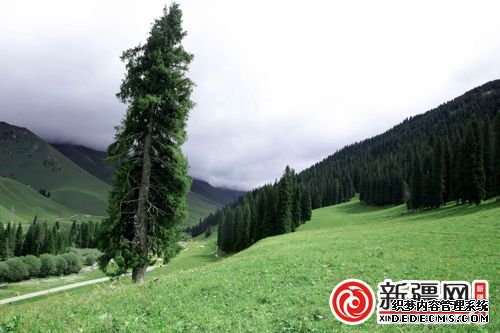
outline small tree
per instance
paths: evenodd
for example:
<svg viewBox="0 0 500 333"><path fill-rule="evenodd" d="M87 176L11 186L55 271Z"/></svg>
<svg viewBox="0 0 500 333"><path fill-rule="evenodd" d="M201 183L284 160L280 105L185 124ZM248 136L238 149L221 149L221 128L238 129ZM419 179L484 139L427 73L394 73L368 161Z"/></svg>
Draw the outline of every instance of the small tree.
<svg viewBox="0 0 500 333"><path fill-rule="evenodd" d="M49 254L42 254L40 257L41 265L40 272L40 276L42 277L54 275L57 275L58 271L58 269L56 261L56 256Z"/></svg>
<svg viewBox="0 0 500 333"><path fill-rule="evenodd" d="M17 256L22 256L23 248L23 235L22 226L23 225L19 224L16 233L15 244L14 255Z"/></svg>
<svg viewBox="0 0 500 333"><path fill-rule="evenodd" d="M7 231L8 230L0 230L0 242L1 240L0 247L0 256L3 260L7 260L9 257L9 235Z"/></svg>
<svg viewBox="0 0 500 333"><path fill-rule="evenodd" d="M0 262L0 282L8 282L9 280L9 267L7 263L5 262Z"/></svg>
<svg viewBox="0 0 500 333"><path fill-rule="evenodd" d="M31 255L27 255L29 256L22 257L23 262L28 266L29 272L30 277L38 276L40 273L41 266L41 262L39 258L35 256Z"/></svg>
<svg viewBox="0 0 500 333"><path fill-rule="evenodd" d="M82 264L79 256L74 253L66 253L66 254L59 255L66 259L66 260L68 264L68 268L66 272L66 274L73 273L77 273L81 270L82 266Z"/></svg>
<svg viewBox="0 0 500 333"><path fill-rule="evenodd" d="M210 225L209 225L206 230L205 233L205 238L207 238L212 234L212 230Z"/></svg>
<svg viewBox="0 0 500 333"><path fill-rule="evenodd" d="M13 258L7 261L7 263L9 268L8 277L9 281L13 282L17 282L20 281L27 279L30 275L29 266L26 264L24 262L21 258Z"/></svg>
<svg viewBox="0 0 500 333"><path fill-rule="evenodd" d="M69 264L65 257L62 255L58 255L54 257L55 269L56 275L64 275L69 273Z"/></svg>

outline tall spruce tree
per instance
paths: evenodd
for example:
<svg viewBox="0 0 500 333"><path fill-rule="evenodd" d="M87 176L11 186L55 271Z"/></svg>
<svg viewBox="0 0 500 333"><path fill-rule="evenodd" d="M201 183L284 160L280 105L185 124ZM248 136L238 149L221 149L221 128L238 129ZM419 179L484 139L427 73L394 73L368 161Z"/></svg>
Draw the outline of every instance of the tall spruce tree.
<svg viewBox="0 0 500 333"><path fill-rule="evenodd" d="M172 232L186 217L186 197L190 184L187 174L187 161L181 150L181 145L186 141L186 124L189 110L194 106L190 98L194 84L186 75L193 56L184 49L181 43L187 33L181 29L182 14L178 4L173 4L164 10L163 16L154 21L146 43L123 52L122 59L126 64L127 72L117 96L128 105L127 114L117 131L114 142L108 148L109 160L114 163L116 170L108 208L109 218L103 222L99 247L103 254L100 259L101 268L105 268L109 261L115 258L122 270L132 268L132 280L137 283L144 282L151 252L166 257L171 252L166 250L177 242L178 232Z"/></svg>
<svg viewBox="0 0 500 333"><path fill-rule="evenodd" d="M500 195L500 111L498 111L495 117L493 125L494 147L494 161L495 177L495 181L496 195Z"/></svg>
<svg viewBox="0 0 500 333"><path fill-rule="evenodd" d="M7 249L7 253L9 257L13 256L14 254L15 234L13 230L11 222L9 222L4 233L4 240L6 244Z"/></svg>
<svg viewBox="0 0 500 333"><path fill-rule="evenodd" d="M296 231L294 230L299 227L302 221L301 216L301 211L302 211L301 207L302 201L301 197L302 195L301 191L301 187L294 183L295 190L294 191L292 202L292 231Z"/></svg>
<svg viewBox="0 0 500 333"><path fill-rule="evenodd" d="M465 202L464 196L465 190L464 178L465 172L465 154L464 149L465 145L463 140L459 140L456 145L454 154L456 162L456 166L454 174L454 183L455 187L454 190L456 198L456 203L459 204Z"/></svg>
<svg viewBox="0 0 500 333"><path fill-rule="evenodd" d="M301 217L301 219L303 223L311 220L312 210L312 203L310 191L306 189L305 188L302 192Z"/></svg>
<svg viewBox="0 0 500 333"><path fill-rule="evenodd" d="M495 194L495 172L494 155L492 138L492 134L490 122L488 119L484 122L483 131L483 157L485 177L485 187L484 185L485 194L484 198L487 199L492 198Z"/></svg>
<svg viewBox="0 0 500 333"><path fill-rule="evenodd" d="M479 205L484 195L485 174L484 172L482 148L482 139L480 126L476 117L473 117L468 124L465 135L463 152L464 154L464 197L465 201Z"/></svg>
<svg viewBox="0 0 500 333"><path fill-rule="evenodd" d="M279 192L277 219L278 224L277 229L278 234L281 234L290 232L292 228L292 210L293 186L292 182L293 172L289 166L287 166L283 175L278 184Z"/></svg>
<svg viewBox="0 0 500 333"><path fill-rule="evenodd" d="M264 209L263 222L264 220L263 226L262 237L280 234L277 227L278 216L277 218L277 212L278 194L276 190L271 186L267 186L265 190L265 196Z"/></svg>
<svg viewBox="0 0 500 333"><path fill-rule="evenodd" d="M454 187L453 165L453 161L452 150L450 146L450 142L446 136L443 142L444 156L445 163L444 180L445 188L443 194L443 203L446 204L451 198L452 200L454 195L453 191Z"/></svg>
<svg viewBox="0 0 500 333"><path fill-rule="evenodd" d="M444 178L445 166L444 151L442 142L440 138L435 138L433 146L432 167L431 173L430 196L429 200L431 208L436 208L440 207L443 203L443 194L445 189Z"/></svg>
<svg viewBox="0 0 500 333"><path fill-rule="evenodd" d="M422 166L421 160L418 151L414 155L410 187L410 207L413 209L418 209L422 208L424 199L423 196L424 191L423 187L424 183L423 175Z"/></svg>
<svg viewBox="0 0 500 333"><path fill-rule="evenodd" d="M5 230L3 225L4 224L0 222L0 258L3 260L7 260L9 256L8 251L8 243L9 245L8 235Z"/></svg>
<svg viewBox="0 0 500 333"><path fill-rule="evenodd" d="M14 254L16 256L22 256L23 248L23 235L22 226L23 225L19 224L16 231L15 243Z"/></svg>

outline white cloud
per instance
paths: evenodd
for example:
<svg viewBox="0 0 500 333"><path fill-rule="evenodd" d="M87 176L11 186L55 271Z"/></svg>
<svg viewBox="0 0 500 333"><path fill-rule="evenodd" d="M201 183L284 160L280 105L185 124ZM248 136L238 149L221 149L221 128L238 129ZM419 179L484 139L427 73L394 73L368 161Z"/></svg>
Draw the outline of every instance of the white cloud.
<svg viewBox="0 0 500 333"><path fill-rule="evenodd" d="M287 163L299 170L319 160L345 145L384 131L408 116L423 112L489 80L500 78L500 21L496 18L500 8L499 1L416 1L411 3L398 1L200 1L180 1L184 14L184 27L189 32L184 45L196 56L191 68L191 75L197 86L193 97L198 105L191 113L188 129L189 139L185 146L193 175L220 185L248 188L270 181L279 176ZM118 58L121 52L145 39L152 20L160 15L164 3L159 1L89 1L77 4L66 1L4 1L0 5L0 51L3 61L0 65L0 75L7 79L0 83L0 111L4 120L27 126L46 137L64 139L101 148L108 144L113 134L113 127L121 118L125 108L114 97L123 74L123 67ZM57 117L60 121L46 121L49 116Z"/></svg>

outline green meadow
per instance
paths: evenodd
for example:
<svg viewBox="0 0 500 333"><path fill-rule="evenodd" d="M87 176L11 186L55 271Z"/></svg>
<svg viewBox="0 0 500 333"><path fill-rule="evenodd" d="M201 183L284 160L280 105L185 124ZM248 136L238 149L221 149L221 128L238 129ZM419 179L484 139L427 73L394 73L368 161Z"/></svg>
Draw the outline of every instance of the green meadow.
<svg viewBox="0 0 500 333"><path fill-rule="evenodd" d="M215 256L215 233L208 239L201 237L187 243L186 247L171 263L150 273L146 284L133 286L126 278L113 283L82 288L66 293L6 306L0 307L0 332L8 328L20 332L495 332L500 330L498 295L500 291L499 278L500 262L498 254L500 242L500 203L490 199L479 206L449 205L436 210L408 214L404 206L377 208L366 206L354 201L313 211L313 218L294 233L263 239L246 250L226 258ZM462 280L486 279L490 282L491 308L489 325L433 325L428 326L396 325L377 325L375 315L360 326L348 326L340 323L331 314L328 303L329 294L336 284L347 278L357 278L365 281L376 291L376 284L387 278L395 280L411 279Z"/></svg>
<svg viewBox="0 0 500 333"><path fill-rule="evenodd" d="M33 189L12 179L0 177L0 221L5 223L12 220L15 224L20 223L24 224L32 221L35 215L42 220L47 219L53 219L57 217L64 216L68 217L76 214L74 211L40 194Z"/></svg>

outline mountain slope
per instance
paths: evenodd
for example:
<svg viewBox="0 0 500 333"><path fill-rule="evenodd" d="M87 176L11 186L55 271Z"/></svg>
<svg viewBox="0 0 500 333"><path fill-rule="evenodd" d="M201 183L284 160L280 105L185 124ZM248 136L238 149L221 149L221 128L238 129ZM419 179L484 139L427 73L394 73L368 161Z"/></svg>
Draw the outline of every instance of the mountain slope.
<svg viewBox="0 0 500 333"><path fill-rule="evenodd" d="M102 215L106 214L107 193L111 187L78 166L40 138L25 128L10 125L4 122L0 122L0 176L7 177L18 181L35 189L44 189L50 192L52 200L77 212L96 215Z"/></svg>
<svg viewBox="0 0 500 333"><path fill-rule="evenodd" d="M213 203L219 206L233 202L234 200L233 196L213 186L207 182L196 178L192 178L192 182L191 191L203 197L208 201Z"/></svg>
<svg viewBox="0 0 500 333"><path fill-rule="evenodd" d="M129 278L114 283L114 288L93 287L17 305L5 306L0 313L0 321L18 323L18 331L34 330L56 332L79 331L90 332L111 331L118 328L136 332L390 332L415 332L416 325L402 325L391 327L377 324L375 315L362 325L349 327L335 320L328 305L328 297L336 284L347 278L357 278L366 282L376 291L376 284L387 278L397 281L407 279L436 280L463 280L484 279L489 281L491 296L498 291L500 286L496 269L500 264L497 246L499 235L500 204L491 201L475 207L449 205L440 209L416 214L403 214L406 209L403 205L387 208L370 207L355 201L315 210L311 221L300 227L296 232L262 240L246 250L225 259L215 258L215 242L208 241L180 254L164 267L149 273L150 282L143 285L130 285ZM500 329L500 317L490 313L490 323L486 325L434 325L431 332L494 332ZM498 297L491 297L490 309L497 309L500 304ZM40 316L40 308L51 308L50 312Z"/></svg>
<svg viewBox="0 0 500 333"><path fill-rule="evenodd" d="M199 222L199 220L207 216L218 208L234 201L245 192L240 191L216 188L207 182L193 177L192 182L191 190L188 194L188 217L185 222L186 226L190 226ZM106 152L94 150L83 146L70 144L50 144L57 150L89 173L111 185L112 183L113 168L104 162L107 155Z"/></svg>
<svg viewBox="0 0 500 333"><path fill-rule="evenodd" d="M222 187L217 187L215 188L224 193L231 198L231 201L235 201L246 194L246 191L245 191L230 189Z"/></svg>
<svg viewBox="0 0 500 333"><path fill-rule="evenodd" d="M15 223L24 223L32 220L35 215L40 219L49 219L57 217L74 215L75 212L44 196L31 188L12 179L0 177L0 222L6 223L11 220Z"/></svg>
<svg viewBox="0 0 500 333"><path fill-rule="evenodd" d="M113 168L104 161L107 156L106 152L92 149L84 146L69 144L62 144L50 143L53 147L87 172L108 184L112 184Z"/></svg>
<svg viewBox="0 0 500 333"><path fill-rule="evenodd" d="M441 140L445 151L447 173L445 196L447 200L455 200L460 194L455 187L460 180L458 167L462 164L459 160L468 122L474 117L479 121L481 128L491 122L500 108L500 80L495 80L473 89L460 96L429 111L407 119L382 134L345 147L300 173L298 179L310 189L314 208L336 204L329 198L328 190L336 177L344 186L353 186L356 191L361 193L360 199L371 203L380 204L399 203L406 200L404 193L398 193L395 198L391 198L392 187L406 187L410 182L413 158L419 155L425 167L433 152L434 141ZM380 200L384 196L388 198Z"/></svg>
<svg viewBox="0 0 500 333"><path fill-rule="evenodd" d="M203 231L209 226L219 225L218 231L221 238L220 246L223 251L232 252L238 251L265 237L290 232L308 218L308 214L299 215L305 210L333 205L348 201L358 192L360 201L379 206L404 203L412 210L437 208L449 202L480 204L481 200L500 195L500 188L493 188L494 181L500 174L495 174L494 151L500 152L500 140L493 141L493 135L490 124L493 118L500 123L500 79L476 88L428 112L408 119L382 134L345 147L295 176L289 167L277 185L264 186L250 192L236 204L228 206L207 218L195 228L195 235ZM280 204L289 201L287 206ZM284 194L286 201L281 200Z"/></svg>

